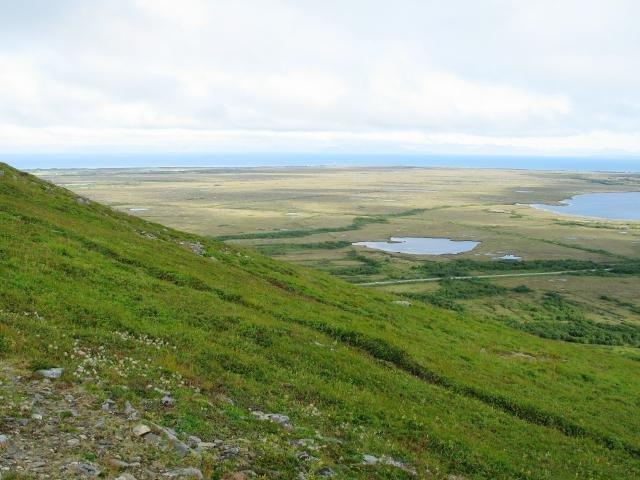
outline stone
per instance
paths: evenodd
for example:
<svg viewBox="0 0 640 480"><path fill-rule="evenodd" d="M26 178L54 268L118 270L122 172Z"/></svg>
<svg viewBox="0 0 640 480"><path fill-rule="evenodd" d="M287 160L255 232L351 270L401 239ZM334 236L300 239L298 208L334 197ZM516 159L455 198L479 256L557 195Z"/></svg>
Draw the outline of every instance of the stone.
<svg viewBox="0 0 640 480"><path fill-rule="evenodd" d="M76 471L79 474L86 477L94 478L99 477L101 473L99 469L90 464L86 463L80 463L74 462L72 465L72 469Z"/></svg>
<svg viewBox="0 0 640 480"><path fill-rule="evenodd" d="M116 404L114 400L110 399L106 399L101 406L101 409L106 412L110 412L115 405Z"/></svg>
<svg viewBox="0 0 640 480"><path fill-rule="evenodd" d="M300 460L306 462L308 462L316 459L307 452L303 451L304 452L300 452L296 453L296 457Z"/></svg>
<svg viewBox="0 0 640 480"><path fill-rule="evenodd" d="M0 447L1 447L7 444L9 440L9 438L8 436L4 434L0 434Z"/></svg>
<svg viewBox="0 0 640 480"><path fill-rule="evenodd" d="M198 451L205 451L213 449L219 445L222 442L219 441L215 442L200 442L197 446Z"/></svg>
<svg viewBox="0 0 640 480"><path fill-rule="evenodd" d="M39 421L43 420L43 415L40 413L33 413L31 416L32 419L35 420Z"/></svg>
<svg viewBox="0 0 640 480"><path fill-rule="evenodd" d="M80 444L80 440L76 438L72 438L66 441L67 445L71 447L75 447L79 445Z"/></svg>
<svg viewBox="0 0 640 480"><path fill-rule="evenodd" d="M184 443L176 439L177 440L173 440L173 447L175 452L180 456L185 456L190 453L190 448Z"/></svg>
<svg viewBox="0 0 640 480"><path fill-rule="evenodd" d="M128 467L128 463L122 460L114 458L109 458L106 462L109 467L116 469L123 469Z"/></svg>
<svg viewBox="0 0 640 480"><path fill-rule="evenodd" d="M136 480L136 479L132 474L128 473L123 473L114 480Z"/></svg>
<svg viewBox="0 0 640 480"><path fill-rule="evenodd" d="M161 430L171 439L177 439L178 437L177 433L174 429L167 427L160 427Z"/></svg>
<svg viewBox="0 0 640 480"><path fill-rule="evenodd" d="M203 245L197 242L192 244L191 245L191 249L193 252L194 253L201 256L203 256L207 253L205 252Z"/></svg>
<svg viewBox="0 0 640 480"><path fill-rule="evenodd" d="M56 379L61 377L64 371L64 368L61 368L57 367L55 368L45 369L41 369L36 372L42 376L42 377L50 379Z"/></svg>
<svg viewBox="0 0 640 480"><path fill-rule="evenodd" d="M202 441L199 437L191 435L190 434L187 438L187 444L192 448L197 448L202 442Z"/></svg>
<svg viewBox="0 0 640 480"><path fill-rule="evenodd" d="M408 307L412 305L413 304L409 301L403 300L396 300L398 301L394 301L391 303L398 305Z"/></svg>
<svg viewBox="0 0 640 480"><path fill-rule="evenodd" d="M162 397L161 402L161 403L164 407L169 408L173 407L175 405L175 401L171 396L167 395L166 395Z"/></svg>
<svg viewBox="0 0 640 480"><path fill-rule="evenodd" d="M165 473L164 476L171 478L182 479L193 479L202 480L203 476L202 472L198 469L194 467L187 467L175 469Z"/></svg>
<svg viewBox="0 0 640 480"><path fill-rule="evenodd" d="M239 454L240 452L240 447L226 446L219 452L219 459L221 460L225 460L233 457Z"/></svg>
<svg viewBox="0 0 640 480"><path fill-rule="evenodd" d="M287 415L276 413L264 413L260 411L252 411L252 414L260 420L266 421L270 421L281 425L288 428L291 427L290 419Z"/></svg>
<svg viewBox="0 0 640 480"><path fill-rule="evenodd" d="M127 419L131 421L135 421L140 419L140 415L139 413L132 405L129 401L125 401L125 408L124 412L126 416L127 414Z"/></svg>
<svg viewBox="0 0 640 480"><path fill-rule="evenodd" d="M334 477L336 474L331 468L327 467L323 467L316 473L320 476L325 477Z"/></svg>
<svg viewBox="0 0 640 480"><path fill-rule="evenodd" d="M82 197L77 197L76 199L76 203L79 205L87 205L91 203L89 199Z"/></svg>
<svg viewBox="0 0 640 480"><path fill-rule="evenodd" d="M151 428L148 426L144 424L138 424L140 425L136 425L133 429L133 434L139 437L141 437L151 432Z"/></svg>
<svg viewBox="0 0 640 480"><path fill-rule="evenodd" d="M362 463L365 465L375 465L379 462L378 458L372 455L365 454L363 457Z"/></svg>
<svg viewBox="0 0 640 480"><path fill-rule="evenodd" d="M158 445L162 442L162 438L159 436L153 433L146 433L142 438L147 442L154 445Z"/></svg>

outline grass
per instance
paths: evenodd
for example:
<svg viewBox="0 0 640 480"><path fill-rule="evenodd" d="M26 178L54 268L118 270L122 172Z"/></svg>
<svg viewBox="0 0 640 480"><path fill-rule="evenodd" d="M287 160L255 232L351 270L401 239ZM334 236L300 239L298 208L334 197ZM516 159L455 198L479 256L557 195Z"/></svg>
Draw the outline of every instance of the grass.
<svg viewBox="0 0 640 480"><path fill-rule="evenodd" d="M236 240L275 239L286 238L306 237L312 235L331 233L345 232L362 229L364 226L372 224L383 224L394 218L417 215L427 210L423 208L417 208L394 213L373 215L374 216L359 216L354 218L351 224L337 227L324 227L301 230L285 230L264 232L242 233L223 235L216 237L220 241L235 239ZM321 248L326 248L327 242L321 242Z"/></svg>
<svg viewBox="0 0 640 480"><path fill-rule="evenodd" d="M179 431L207 437L237 435L246 438L255 458L252 467L261 478L296 478L300 463L288 442L309 437L326 439L308 478L322 465L330 465L341 478L409 478L411 474L389 467L368 467L361 465L362 454L390 455L416 467L420 477L458 475L471 479L631 478L640 475L639 417L640 379L635 375L640 357L636 349L567 343L541 338L468 312L460 314L414 301L410 307L394 304L397 295L353 286L334 277L246 250L118 213L97 203L79 204L71 193L0 164L4 174L0 179L0 341L4 360L66 367L65 381L77 381L74 373L87 366L80 357L65 355L80 348L94 356L99 381L89 385L99 397L143 401L157 395L145 385L168 385L176 399L176 408L168 412L152 403L145 415ZM448 295L459 300L494 294L494 287L474 282L447 285ZM288 414L295 428L291 431L254 419L251 409ZM200 242L206 254L200 257L187 248L190 242ZM205 471L212 477L235 467L223 465ZM534 360L513 356L514 352L527 352ZM567 307L560 303L558 315ZM549 308L559 303L551 298Z"/></svg>

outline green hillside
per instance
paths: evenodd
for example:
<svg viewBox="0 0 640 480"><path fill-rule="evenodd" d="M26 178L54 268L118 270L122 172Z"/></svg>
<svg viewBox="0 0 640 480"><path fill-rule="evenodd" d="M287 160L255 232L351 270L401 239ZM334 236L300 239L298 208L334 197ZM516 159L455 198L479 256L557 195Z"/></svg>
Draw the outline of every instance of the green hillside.
<svg viewBox="0 0 640 480"><path fill-rule="evenodd" d="M270 259L258 253L181 232L116 212L0 163L0 362L2 366L0 432L9 439L0 448L1 465L15 465L10 478L38 478L7 444L23 442L22 450L28 457L26 434L36 432L42 444L81 434L80 444L66 443L47 459L53 478L75 478L60 468L70 461L94 466L103 478L117 478L120 469L129 469L136 478L165 478L164 474L186 466L196 468L207 478L351 478L550 479L573 478L640 478L640 353L636 348L575 344L543 339L506 326L414 301L409 305L394 303L402 298L352 285L322 273ZM51 396L71 394L83 399L66 415L65 410L33 420L39 401L29 389L43 388L37 369L64 367L63 377L50 381ZM118 467L109 457L115 452L140 457L136 465ZM180 442L189 446L189 434L212 444L183 453L175 446ZM152 426L159 439L133 432L141 424ZM94 425L104 415L110 423L108 434Z"/></svg>

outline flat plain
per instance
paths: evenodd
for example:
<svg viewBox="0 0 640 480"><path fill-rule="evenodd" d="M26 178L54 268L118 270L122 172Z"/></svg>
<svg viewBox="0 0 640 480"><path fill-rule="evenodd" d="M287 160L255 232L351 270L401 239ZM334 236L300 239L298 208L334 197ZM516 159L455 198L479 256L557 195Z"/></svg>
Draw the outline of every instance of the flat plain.
<svg viewBox="0 0 640 480"><path fill-rule="evenodd" d="M281 259L325 271L354 283L383 283L366 287L386 290L459 312L468 311L545 337L590 343L640 346L640 323L639 278L616 275L607 270L640 259L640 223L570 216L532 208L530 204L554 204L578 194L597 192L640 191L640 174L535 171L531 170L425 168L285 167L281 168L225 168L103 169L50 170L33 173L116 209L181 230L224 240ZM393 237L439 237L480 242L472 251L454 255L414 255L389 253L351 245L361 241L386 241ZM477 275L491 276L474 281L402 283L402 280ZM521 261L499 261L504 254L521 257Z"/></svg>

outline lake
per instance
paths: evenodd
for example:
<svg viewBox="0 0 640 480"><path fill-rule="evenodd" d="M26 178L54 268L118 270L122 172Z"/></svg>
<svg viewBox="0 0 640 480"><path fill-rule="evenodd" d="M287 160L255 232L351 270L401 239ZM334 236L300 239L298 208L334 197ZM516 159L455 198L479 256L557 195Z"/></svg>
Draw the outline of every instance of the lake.
<svg viewBox="0 0 640 480"><path fill-rule="evenodd" d="M354 246L362 246L387 252L398 253L424 255L432 255L455 254L466 252L475 248L481 242L473 241L456 241L446 238L424 237L391 237L390 241L386 242L372 241L366 241L353 243Z"/></svg>
<svg viewBox="0 0 640 480"><path fill-rule="evenodd" d="M562 205L531 204L530 206L536 208L561 214L591 217L614 220L623 220L640 221L640 192L613 192L611 193L595 193L578 195L562 201Z"/></svg>

